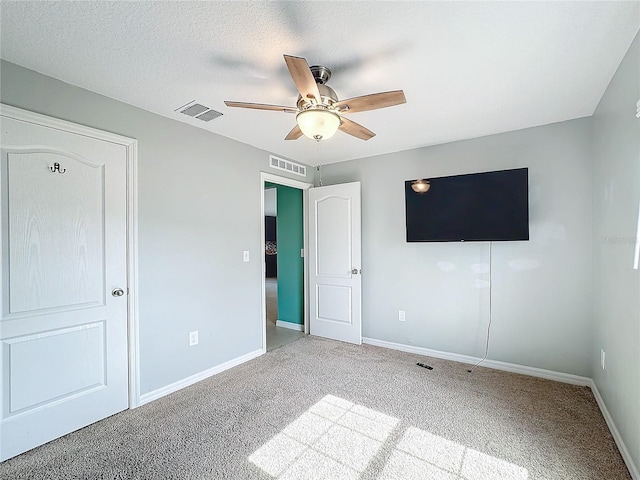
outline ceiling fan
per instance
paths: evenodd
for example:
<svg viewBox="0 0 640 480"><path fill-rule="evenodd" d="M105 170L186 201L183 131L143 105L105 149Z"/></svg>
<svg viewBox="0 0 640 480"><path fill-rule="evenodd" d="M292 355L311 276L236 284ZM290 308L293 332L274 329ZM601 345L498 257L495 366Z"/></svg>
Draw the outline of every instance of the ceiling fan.
<svg viewBox="0 0 640 480"><path fill-rule="evenodd" d="M296 107L229 101L225 101L226 106L253 109L279 111L289 113L296 113L297 125L286 135L285 140L295 140L303 135L317 141L328 139L339 130L363 140L368 140L376 135L372 131L344 117L344 114L353 113L377 109L406 103L405 93L401 90L371 94L339 101L333 89L325 84L331 78L331 72L326 66L309 66L305 58L288 55L284 55L286 64L299 93Z"/></svg>

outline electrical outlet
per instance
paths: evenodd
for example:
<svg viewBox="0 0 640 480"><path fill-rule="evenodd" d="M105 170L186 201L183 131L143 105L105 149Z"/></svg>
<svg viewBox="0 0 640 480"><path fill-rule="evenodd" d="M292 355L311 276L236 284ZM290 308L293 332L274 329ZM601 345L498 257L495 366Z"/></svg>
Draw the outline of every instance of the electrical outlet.
<svg viewBox="0 0 640 480"><path fill-rule="evenodd" d="M245 262L245 263L250 261L249 252L250 251L243 251L243 262Z"/></svg>
<svg viewBox="0 0 640 480"><path fill-rule="evenodd" d="M606 366L605 360L606 356L605 350L601 349L601 366L602 370L605 370Z"/></svg>
<svg viewBox="0 0 640 480"><path fill-rule="evenodd" d="M193 331L189 333L189 346L193 346L198 344L198 331Z"/></svg>
<svg viewBox="0 0 640 480"><path fill-rule="evenodd" d="M404 310L399 310L398 319L400 322L404 322L406 318Z"/></svg>

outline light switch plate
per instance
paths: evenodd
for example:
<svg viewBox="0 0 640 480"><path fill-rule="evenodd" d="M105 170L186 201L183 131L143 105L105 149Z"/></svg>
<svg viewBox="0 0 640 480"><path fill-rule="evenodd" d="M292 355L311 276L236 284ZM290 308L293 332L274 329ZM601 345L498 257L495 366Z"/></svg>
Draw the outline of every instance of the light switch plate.
<svg viewBox="0 0 640 480"><path fill-rule="evenodd" d="M243 251L243 262L249 262L250 260L249 251Z"/></svg>

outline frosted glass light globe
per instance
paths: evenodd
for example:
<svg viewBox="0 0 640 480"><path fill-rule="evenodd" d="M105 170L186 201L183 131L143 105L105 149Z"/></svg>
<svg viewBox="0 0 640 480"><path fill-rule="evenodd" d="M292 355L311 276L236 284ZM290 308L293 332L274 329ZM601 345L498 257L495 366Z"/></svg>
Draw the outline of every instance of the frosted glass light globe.
<svg viewBox="0 0 640 480"><path fill-rule="evenodd" d="M340 117L335 113L328 110L320 109L310 109L298 113L296 117L297 122L303 134L307 137L318 141L327 139L333 136L336 132L340 125Z"/></svg>

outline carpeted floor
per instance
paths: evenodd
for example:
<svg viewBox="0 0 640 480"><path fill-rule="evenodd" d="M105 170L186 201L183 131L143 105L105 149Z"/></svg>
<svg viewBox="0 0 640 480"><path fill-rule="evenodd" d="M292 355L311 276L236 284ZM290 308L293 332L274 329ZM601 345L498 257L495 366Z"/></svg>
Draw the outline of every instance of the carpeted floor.
<svg viewBox="0 0 640 480"><path fill-rule="evenodd" d="M355 479L538 480L545 479L616 480L631 479L589 389L482 368L468 374L466 365L368 346L357 346L311 337L305 337L237 367L144 406L114 416L0 464L0 478L5 479L296 479ZM428 363L434 370L417 367L416 362Z"/></svg>

